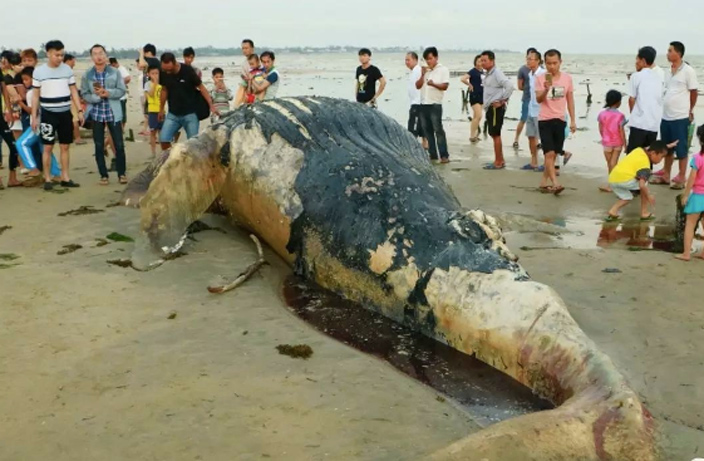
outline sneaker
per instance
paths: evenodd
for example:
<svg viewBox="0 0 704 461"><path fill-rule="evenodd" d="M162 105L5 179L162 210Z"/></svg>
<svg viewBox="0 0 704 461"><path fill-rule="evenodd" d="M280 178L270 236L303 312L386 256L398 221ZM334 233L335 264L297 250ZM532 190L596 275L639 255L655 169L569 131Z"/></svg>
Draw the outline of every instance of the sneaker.
<svg viewBox="0 0 704 461"><path fill-rule="evenodd" d="M43 188L46 191L52 191L54 187L53 183L51 182L45 182Z"/></svg>
<svg viewBox="0 0 704 461"><path fill-rule="evenodd" d="M75 188L80 187L80 185L72 180L68 180L70 181L61 181L60 185L63 187L68 188Z"/></svg>

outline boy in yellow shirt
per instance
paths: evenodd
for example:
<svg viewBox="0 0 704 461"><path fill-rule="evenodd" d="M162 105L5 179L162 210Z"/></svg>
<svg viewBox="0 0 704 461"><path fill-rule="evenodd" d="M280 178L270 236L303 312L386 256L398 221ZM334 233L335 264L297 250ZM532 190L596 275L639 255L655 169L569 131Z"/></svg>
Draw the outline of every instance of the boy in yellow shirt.
<svg viewBox="0 0 704 461"><path fill-rule="evenodd" d="M641 202L641 221L649 221L654 219L653 214L648 212L649 205L655 206L655 199L647 187L648 181L652 173L653 166L659 164L664 159L668 152L668 145L662 141L655 141L647 149L637 148L620 161L609 175L609 183L613 192L619 199L609 211L606 221L611 222L619 220L619 211L633 200L634 196L640 194Z"/></svg>
<svg viewBox="0 0 704 461"><path fill-rule="evenodd" d="M152 155L156 157L156 146L163 123L159 121L158 117L160 109L160 102L162 87L159 83L160 68L155 66L149 66L148 73L149 80L145 83L144 90L147 103L147 108L148 124L150 131L150 142Z"/></svg>

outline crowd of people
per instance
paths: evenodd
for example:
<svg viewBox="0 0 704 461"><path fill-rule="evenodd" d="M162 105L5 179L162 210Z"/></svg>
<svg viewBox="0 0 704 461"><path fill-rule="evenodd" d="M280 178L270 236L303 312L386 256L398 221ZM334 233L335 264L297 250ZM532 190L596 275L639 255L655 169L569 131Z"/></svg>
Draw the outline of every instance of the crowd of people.
<svg viewBox="0 0 704 461"><path fill-rule="evenodd" d="M0 132L9 149L9 187L38 183L50 191L56 183L68 188L80 186L70 178L69 145L80 140L79 127L91 127L95 149L95 157L101 185L109 185L109 172L106 160L108 145L115 155L111 166L121 184L127 183L124 135L130 74L115 58L109 58L105 48L98 43L90 49L91 66L83 75L78 86L74 73L75 57L65 53L62 42L55 40L45 44L46 62L40 65L37 53L30 48L19 53L2 52L2 90L4 109ZM599 189L616 195L617 201L607 214L606 221L618 222L620 210L640 195L642 221L652 220L655 200L648 184L662 184L682 190L685 209L689 245L704 207L704 156L698 154L689 163L693 172L687 177L689 147L693 134L693 111L699 94L696 71L684 61L685 45L677 41L670 43L667 54L671 67L666 71L654 64L658 53L651 45L640 48L635 58L635 72L630 74L627 92L629 117L621 111L623 94L615 89L605 95L605 108L598 116L599 130L608 173L608 183ZM542 193L561 195L566 188L559 181L560 158L564 168L573 155L564 148L566 138L576 130L573 78L562 70L562 52L552 48L543 54L534 48L527 49L525 65L518 70L516 86L498 66L495 53L488 49L475 57L473 67L459 80L466 86L471 110L470 143L480 142L482 117L485 135L492 137L494 161L483 166L486 171L505 170L502 134L507 106L517 88L521 95L521 115L512 147L518 149L521 135L526 132L531 158L521 169L543 173L538 187ZM222 115L239 106L276 98L280 81L273 51L256 54L253 40L246 39L240 44L244 58L235 91L227 87L223 68L212 69L212 89L203 85L202 72L194 64L196 54L193 48L184 49L181 61L171 52L162 53L158 59L156 46L147 43L140 51L136 63L142 74L143 135L149 136L153 155L172 146L183 129L188 139L198 134L203 119L216 124ZM450 70L440 63L438 50L432 46L422 52L423 66L417 53L407 53L409 111L408 130L421 141L431 160L448 164L450 155L443 123L443 98L450 85ZM388 84L380 69L371 63L372 51L364 47L358 54L360 64L355 73L355 100L374 109ZM55 143L59 142L59 162L52 153ZM29 177L23 182L18 179L18 168ZM704 145L704 127L696 135ZM664 161L664 167L655 173L654 167ZM678 174L671 172L677 159ZM689 259L689 249L680 258ZM538 161L542 149L544 162Z"/></svg>
<svg viewBox="0 0 704 461"><path fill-rule="evenodd" d="M664 70L655 64L657 52L651 45L639 49L635 61L635 72L629 75L627 94L630 117L621 112L623 93L613 89L606 93L604 110L598 116L599 131L608 173L608 185L598 188L604 192L614 193L617 200L604 219L608 222L619 222L619 211L640 195L640 219L645 222L654 220L652 209L656 201L648 186L652 184L668 185L674 190L684 190L680 200L686 216L685 251L677 258L689 261L695 230L704 213L704 125L695 132L701 151L689 161L690 173L687 177L688 153L695 130L694 113L699 89L696 72L685 60L685 44L674 40L669 45L667 53L670 69ZM528 48L526 55L526 64L517 71L517 87L521 92L521 115L513 145L518 150L520 137L524 129L529 142L531 161L520 169L542 173L539 190L544 193L559 195L566 189L559 182L559 157L566 166L573 155L564 148L566 137L577 130L574 105L574 85L572 77L562 70L562 53L553 48L542 54L534 48ZM409 70L408 91L410 105L408 129L415 136L421 138L431 160L437 160L439 150L441 163L450 162L445 133L442 127L442 94L448 89L450 73L438 61L438 50L431 47L424 51L425 66L420 66L416 52L406 54L405 63ZM506 169L501 135L507 106L516 88L508 77L497 67L495 54L488 50L475 57L474 66L460 80L468 89L471 110L470 143L480 141L482 115L486 117L485 132L493 139L494 161L484 166L485 171ZM363 68L370 51L360 50L360 60ZM679 172L673 176L672 168L676 158ZM544 163L539 165L538 150L543 151ZM663 162L663 169L654 172L654 167ZM372 101L380 95L381 87Z"/></svg>
<svg viewBox="0 0 704 461"><path fill-rule="evenodd" d="M0 133L8 149L8 187L43 185L44 190L52 191L56 184L66 188L80 187L70 176L70 145L86 143L80 137L80 127L91 130L100 185L109 185L109 170L116 171L120 185L128 183L124 133L127 116L128 88L132 78L129 71L114 57L109 57L104 46L96 43L89 52L92 65L78 79L74 72L76 57L66 53L62 41L52 40L45 44L46 61L41 65L36 50L26 49L18 53L7 50L2 52L0 89L4 115L0 120ZM140 85L145 129L140 133L149 137L153 155L157 155L157 140L162 149L168 149L178 138L182 129L188 139L198 134L201 121L209 119L216 124L221 116L236 107L276 97L281 77L275 67L275 54L269 50L257 56L252 40L244 39L241 46L244 57L236 93L227 87L222 67L212 70L213 86L209 90L203 83L201 70L194 66L195 50L190 47L183 50L183 60L179 61L172 52L164 52L158 59L156 47L149 43L141 49L136 63L143 76ZM113 151L114 157L109 169L106 161L108 148ZM53 154L54 145L59 143L59 162ZM4 167L0 142L0 170ZM21 181L18 174L23 174L28 177ZM0 190L5 187L0 178Z"/></svg>

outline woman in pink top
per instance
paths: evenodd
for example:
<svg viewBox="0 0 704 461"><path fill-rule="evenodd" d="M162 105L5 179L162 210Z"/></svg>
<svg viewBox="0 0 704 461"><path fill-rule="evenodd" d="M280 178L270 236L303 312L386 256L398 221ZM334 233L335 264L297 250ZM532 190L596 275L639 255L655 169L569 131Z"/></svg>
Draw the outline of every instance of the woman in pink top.
<svg viewBox="0 0 704 461"><path fill-rule="evenodd" d="M626 121L624 114L619 111L622 100L622 95L619 91L611 90L607 92L605 108L598 116L599 129L602 139L602 144L609 174L617 164L619 157L626 142L625 132L624 128ZM611 188L607 185L598 188L604 192L612 192Z"/></svg>
<svg viewBox="0 0 704 461"><path fill-rule="evenodd" d="M700 153L693 156L690 164L691 170L684 193L681 197L682 204L684 207L684 213L687 216L684 237L684 253L675 257L684 261L689 261L695 231L698 223L704 214L704 124L697 129L697 137L700 143ZM697 257L704 260L704 249Z"/></svg>
<svg viewBox="0 0 704 461"><path fill-rule="evenodd" d="M570 121L570 129L572 133L576 132L574 105L574 92L572 79L570 75L560 71L561 61L561 53L557 50L551 49L545 53L545 62L547 73L537 76L535 82L536 100L541 106L538 118L541 142L545 158L545 167L540 186L541 192L558 195L564 191L564 187L560 185L557 179L555 164L557 155L563 153L566 126L565 113L569 111ZM552 182L552 186L548 186L548 181Z"/></svg>

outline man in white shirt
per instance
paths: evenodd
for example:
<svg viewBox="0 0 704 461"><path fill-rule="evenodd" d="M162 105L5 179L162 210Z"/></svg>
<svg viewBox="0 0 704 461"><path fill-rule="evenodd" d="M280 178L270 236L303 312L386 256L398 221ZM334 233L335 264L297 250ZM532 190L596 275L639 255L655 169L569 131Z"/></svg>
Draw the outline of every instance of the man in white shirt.
<svg viewBox="0 0 704 461"><path fill-rule="evenodd" d="M541 53L534 49L528 53L527 60L527 66L529 70L528 79L524 84L529 88L530 94L526 123L525 124L526 134L529 140L529 144L531 156L531 162L521 168L525 171L540 171L540 166L538 162L539 124L538 118L540 113L540 105L537 100L535 85L535 78L545 73L545 69L541 67L542 59Z"/></svg>
<svg viewBox="0 0 704 461"><path fill-rule="evenodd" d="M117 69L121 75L125 84L125 88L129 88L129 84L131 80L131 76L128 70L124 66L120 65L117 59L113 57L109 57L110 66ZM122 123L123 131L126 123L127 112L126 107L128 96L129 91L128 90L120 100L122 107Z"/></svg>
<svg viewBox="0 0 704 461"><path fill-rule="evenodd" d="M698 84L696 74L693 68L683 61L685 46L680 42L675 41L670 43L667 56L671 66L670 72L666 72L662 123L660 127L662 140L669 144L679 142L675 148L675 155L678 159L679 171L677 177L671 178L671 172L674 161L673 155L667 155L662 173L655 178L653 182L660 184L672 184L672 189L684 189L688 152L688 134L689 126L693 121L693 110L696 104L698 96Z"/></svg>
<svg viewBox="0 0 704 461"><path fill-rule="evenodd" d="M449 163L449 156L445 132L442 123L442 102L444 93L449 87L450 72L447 68L438 62L438 50L434 47L428 47L422 55L428 66L422 68L420 77L416 82L416 88L421 90L422 130L428 141L428 151L432 161L438 161L438 151L441 163Z"/></svg>
<svg viewBox="0 0 704 461"><path fill-rule="evenodd" d="M408 82L408 94L410 106L408 125L408 130L416 137L422 138L423 147L427 149L427 141L423 135L421 119L421 90L416 87L416 83L422 76L422 69L418 62L419 58L416 52L407 52L405 59L405 65L410 71Z"/></svg>
<svg viewBox="0 0 704 461"><path fill-rule="evenodd" d="M662 117L663 109L662 92L663 82L657 72L652 68L657 54L654 48L647 46L639 49L635 62L636 72L630 78L628 92L631 115L629 122L630 130L626 155L637 148L646 148L656 141Z"/></svg>

